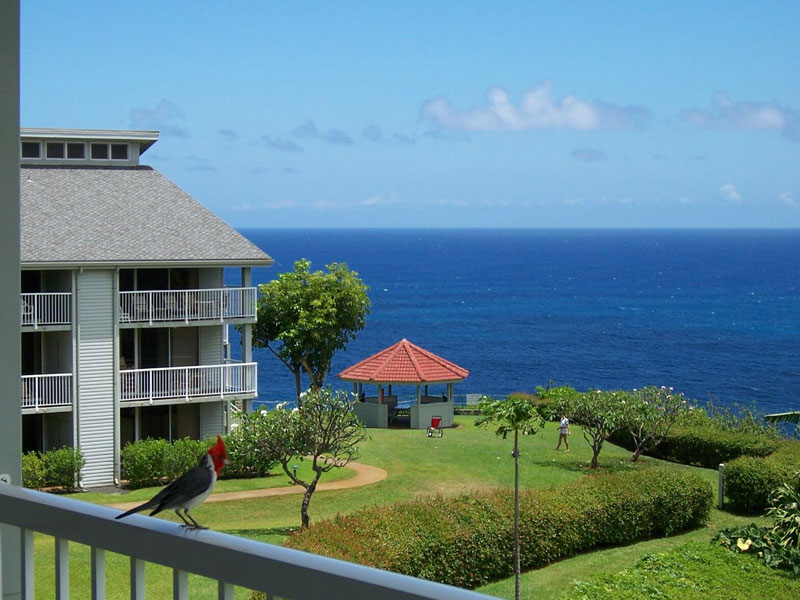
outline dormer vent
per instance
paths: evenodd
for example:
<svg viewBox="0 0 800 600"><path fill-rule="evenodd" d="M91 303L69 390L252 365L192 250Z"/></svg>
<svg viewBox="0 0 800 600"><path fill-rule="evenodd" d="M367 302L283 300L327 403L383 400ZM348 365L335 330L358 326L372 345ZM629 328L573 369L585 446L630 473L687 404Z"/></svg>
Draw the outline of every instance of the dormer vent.
<svg viewBox="0 0 800 600"><path fill-rule="evenodd" d="M158 132L152 131L65 130L22 128L20 138L20 156L22 164L30 164L108 166L135 166L139 164L139 156L158 140Z"/></svg>

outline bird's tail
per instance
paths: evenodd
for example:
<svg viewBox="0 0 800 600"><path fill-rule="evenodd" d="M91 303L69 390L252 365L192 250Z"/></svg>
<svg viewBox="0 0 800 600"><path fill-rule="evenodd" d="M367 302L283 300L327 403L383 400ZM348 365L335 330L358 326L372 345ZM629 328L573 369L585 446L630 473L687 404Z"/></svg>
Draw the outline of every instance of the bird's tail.
<svg viewBox="0 0 800 600"><path fill-rule="evenodd" d="M145 510L152 508L153 505L151 501L147 502L132 508L125 512L116 516L115 519L121 519L132 514Z"/></svg>

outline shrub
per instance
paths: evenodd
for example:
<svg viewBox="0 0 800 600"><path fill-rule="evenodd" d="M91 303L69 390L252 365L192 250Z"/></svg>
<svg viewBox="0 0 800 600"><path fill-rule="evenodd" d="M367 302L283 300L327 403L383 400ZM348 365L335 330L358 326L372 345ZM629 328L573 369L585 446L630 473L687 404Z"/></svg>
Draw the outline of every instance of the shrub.
<svg viewBox="0 0 800 600"><path fill-rule="evenodd" d="M85 461L80 450L64 447L60 449L47 451L42 456L42 464L45 475L45 487L59 487L67 491L73 491L78 480L79 471L84 467Z"/></svg>
<svg viewBox="0 0 800 600"><path fill-rule="evenodd" d="M224 468L221 474L223 478L242 478L267 476L276 463L274 457L260 440L267 434L267 410L241 415L238 425L231 432L226 439L229 464Z"/></svg>
<svg viewBox="0 0 800 600"><path fill-rule="evenodd" d="M778 449L773 453L765 458L741 457L726 464L724 480L725 494L735 507L741 510L748 511L754 511L764 509L768 505L771 493L783 483L790 481L791 477L800 467L800 442L785 440L778 444Z"/></svg>
<svg viewBox="0 0 800 600"><path fill-rule="evenodd" d="M716 469L720 463L727 463L741 456L764 457L769 455L780 446L780 440L766 431L759 433L749 420L737 431L729 421L730 415L726 416L725 420L710 417L702 410L695 410L691 416L673 427L658 447L650 453L654 456L675 462ZM617 432L610 437L612 442L633 451L632 437L626 432Z"/></svg>
<svg viewBox="0 0 800 600"><path fill-rule="evenodd" d="M800 549L794 546L782 544L780 534L766 527L760 527L755 524L751 524L743 527L723 529L711 540L735 553L747 553L758 558L771 568L790 570L796 575L800 575Z"/></svg>
<svg viewBox="0 0 800 600"><path fill-rule="evenodd" d="M168 455L166 478L172 480L178 477L190 469L196 466L201 458L213 444L215 440L208 439L204 440L194 440L189 437L172 442Z"/></svg>
<svg viewBox="0 0 800 600"><path fill-rule="evenodd" d="M513 573L513 492L507 488L489 492L449 497L433 496L390 506L364 508L353 514L323 521L293 535L286 544L299 549L466 588L473 588ZM697 476L649 470L589 476L557 489L524 491L520 498L521 563L523 568L532 568L602 545L627 543L698 526L707 520L712 501L711 485Z"/></svg>
<svg viewBox="0 0 800 600"><path fill-rule="evenodd" d="M40 489L45 487L46 473L43 461L41 455L37 452L29 452L22 455L22 482L24 487L31 489Z"/></svg>
<svg viewBox="0 0 800 600"><path fill-rule="evenodd" d="M162 439L146 439L126 444L121 450L122 477L128 480L128 484L131 489L160 485L167 479L170 446L169 441Z"/></svg>

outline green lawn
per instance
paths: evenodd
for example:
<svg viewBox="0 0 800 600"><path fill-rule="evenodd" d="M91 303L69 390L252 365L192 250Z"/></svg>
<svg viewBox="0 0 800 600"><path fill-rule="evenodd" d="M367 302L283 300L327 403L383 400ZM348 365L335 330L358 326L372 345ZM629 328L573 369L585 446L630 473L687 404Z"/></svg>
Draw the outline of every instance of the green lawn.
<svg viewBox="0 0 800 600"><path fill-rule="evenodd" d="M370 439L362 443L359 461L385 469L389 474L385 480L369 486L344 490L315 492L309 512L312 521L350 512L367 505L395 503L426 494L453 494L513 483L513 469L510 440L505 441L488 431L474 427L472 417L457 417L458 428L446 430L443 438L426 438L424 431L398 430L370 430ZM716 528L753 521L715 510L709 527L677 536L580 555L524 575L522 589L525 598L556 598L574 579L585 579L598 572L613 572L632 566L642 554L669 549L686 541L710 539ZM285 495L244 500L203 504L191 512L199 521L215 530L275 543L300 525L300 495ZM543 488L562 485L587 473L591 453L577 426L573 428L570 452L554 451L558 429L549 424L545 432L521 440L521 481L524 486ZM622 471L635 468L691 470L708 479L716 492L717 476L715 471L691 468L646 458L635 466L628 462L629 452L608 444L600 455L601 470ZM36 571L37 597L52 597L52 539L37 536L35 556L40 557ZM128 598L127 558L108 556L108 598ZM71 554L74 597L86 597L78 591L88 587L88 549L76 545ZM288 477L280 473L260 480L220 481L217 492L288 485ZM169 597L172 571L148 565L148 591L156 597ZM74 498L99 503L146 500L157 490L148 488L127 495L75 494ZM481 592L507 598L513 597L513 578L484 587ZM192 598L216 598L216 588L210 583L192 586ZM352 476L352 472L345 470L322 477L322 482ZM246 598L244 591L237 591L237 597ZM177 521L173 512L164 517Z"/></svg>

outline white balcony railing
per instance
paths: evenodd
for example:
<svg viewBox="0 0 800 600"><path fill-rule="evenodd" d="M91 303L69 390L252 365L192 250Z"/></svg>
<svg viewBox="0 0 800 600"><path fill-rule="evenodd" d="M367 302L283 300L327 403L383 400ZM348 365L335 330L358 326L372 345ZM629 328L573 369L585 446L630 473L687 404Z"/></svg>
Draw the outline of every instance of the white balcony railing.
<svg viewBox="0 0 800 600"><path fill-rule="evenodd" d="M56 374L22 375L21 380L21 404L23 409L34 409L38 412L42 408L72 406L72 373L66 374Z"/></svg>
<svg viewBox="0 0 800 600"><path fill-rule="evenodd" d="M120 370L121 401L146 401L165 400L179 398L189 399L210 396L224 397L246 395L257 396L257 363L232 363L226 364L199 366Z"/></svg>
<svg viewBox="0 0 800 600"><path fill-rule="evenodd" d="M186 530L173 522L135 514L123 520L114 520L119 510L0 483L0 522L20 529L21 539L19 580L22 587L21 598L35 598L34 557L34 531L54 537L56 552L46 559L55 561L55 598L70 597L69 542L90 546L90 567L82 566L90 579L91 597L103 600L106 596L107 566L104 555L107 551L130 557L129 568L122 578L130 582L130 597L135 600L146 599L146 563L156 563L173 569L173 598L186 599L190 597L189 572L216 581L219 600L233 600L236 587L265 592L269 598L290 598L296 600L346 600L361 599L394 600L489 600L488 596L436 583L208 530ZM6 576L14 576L4 572L0 584L0 597L16 591L4 585Z"/></svg>
<svg viewBox="0 0 800 600"><path fill-rule="evenodd" d="M257 287L237 288L228 287L215 289L124 291L119 293L119 323L143 323L183 321L187 323L195 321L219 321L243 319L255 319L257 314Z"/></svg>
<svg viewBox="0 0 800 600"><path fill-rule="evenodd" d="M71 292L60 292L56 293L21 293L21 325L35 327L50 325L69 325L71 321Z"/></svg>

